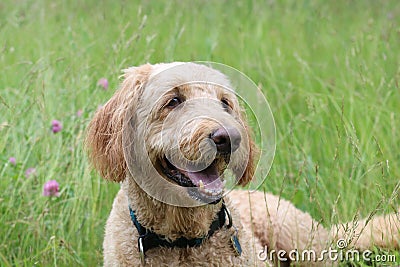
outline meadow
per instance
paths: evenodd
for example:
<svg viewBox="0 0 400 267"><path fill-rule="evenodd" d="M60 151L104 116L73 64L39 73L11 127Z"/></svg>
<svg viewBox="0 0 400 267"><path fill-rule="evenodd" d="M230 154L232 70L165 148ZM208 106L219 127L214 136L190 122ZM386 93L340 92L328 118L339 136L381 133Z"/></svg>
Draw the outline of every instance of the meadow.
<svg viewBox="0 0 400 267"><path fill-rule="evenodd" d="M275 119L277 148L272 168L260 190L271 192L291 201L326 226L376 214L394 212L399 205L400 173L400 87L400 6L397 1L320 1L314 0L280 1L96 1L2 0L0 6L0 266L98 266L102 264L102 243L105 222L119 185L104 181L90 168L83 147L86 126L95 112L117 89L122 69L146 63L207 60L227 64L245 73L259 85L268 100ZM59 185L59 196L44 196L43 187L49 180L56 180ZM400 252L376 250L376 253L396 254L396 261L386 265L400 265ZM100 78L107 79L107 86L97 84Z"/></svg>

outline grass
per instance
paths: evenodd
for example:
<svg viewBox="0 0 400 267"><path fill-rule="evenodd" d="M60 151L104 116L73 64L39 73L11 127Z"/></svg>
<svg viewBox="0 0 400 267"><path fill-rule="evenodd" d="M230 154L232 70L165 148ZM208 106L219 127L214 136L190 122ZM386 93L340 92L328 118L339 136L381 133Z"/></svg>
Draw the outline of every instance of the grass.
<svg viewBox="0 0 400 267"><path fill-rule="evenodd" d="M5 0L0 3L0 208L0 266L101 266L104 225L119 185L104 182L90 169L82 148L85 127L96 109L110 97L118 86L120 69L148 62L210 60L228 64L242 71L259 84L269 101L277 126L277 149L274 164L262 188L290 200L327 226L338 222L351 221L354 217L393 212L399 204L400 156L399 82L400 74L400 7L397 1L239 1L168 1L133 3L136 1L56 1L40 0L15 1ZM43 183L55 178L60 184L61 196L57 198L42 197ZM49 130L53 119L61 120L64 129L55 135ZM103 76L110 81L110 90L104 90L95 84ZM33 166L37 172L27 178L24 171ZM16 166L8 162L9 157L16 157ZM397 266L400 262L400 252L391 251L397 256ZM79 110L83 111L82 117L75 114Z"/></svg>

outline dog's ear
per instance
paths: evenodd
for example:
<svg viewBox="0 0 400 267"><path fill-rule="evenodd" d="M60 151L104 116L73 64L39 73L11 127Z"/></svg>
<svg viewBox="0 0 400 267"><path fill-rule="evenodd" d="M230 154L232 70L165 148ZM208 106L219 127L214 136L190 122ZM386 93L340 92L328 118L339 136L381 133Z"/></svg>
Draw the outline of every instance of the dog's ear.
<svg viewBox="0 0 400 267"><path fill-rule="evenodd" d="M241 123L245 130L247 135L248 147L248 152L247 157L242 160L247 163L243 171L243 167L241 167L240 173L244 172L241 177L238 179L237 184L243 186L245 186L252 180L255 173L257 161L259 158L259 150L254 140L254 135L248 121L245 110L237 101L233 106L233 109L238 116L238 118L241 122Z"/></svg>
<svg viewBox="0 0 400 267"><path fill-rule="evenodd" d="M149 64L138 67L134 67L124 70L123 81L120 87L112 97L103 107L99 108L94 117L88 126L85 144L88 151L89 159L97 171L107 180L119 182L125 179L127 167L124 156L122 143L123 127L125 116L128 111L134 109L138 102L138 99L153 67Z"/></svg>
<svg viewBox="0 0 400 267"><path fill-rule="evenodd" d="M258 148L253 140L252 132L250 127L245 122L245 128L247 132L248 136L248 161L242 176L239 180L238 183L239 185L244 186L248 184L253 178L256 168L256 161L259 154L259 152Z"/></svg>

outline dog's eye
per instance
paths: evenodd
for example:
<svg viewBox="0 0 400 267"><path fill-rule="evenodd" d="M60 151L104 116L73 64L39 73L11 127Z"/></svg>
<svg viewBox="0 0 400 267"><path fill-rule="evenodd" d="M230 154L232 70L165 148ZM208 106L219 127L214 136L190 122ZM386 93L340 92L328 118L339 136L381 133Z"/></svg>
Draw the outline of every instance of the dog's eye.
<svg viewBox="0 0 400 267"><path fill-rule="evenodd" d="M231 109L230 104L228 100L224 98L221 99L222 107L227 111L229 111Z"/></svg>
<svg viewBox="0 0 400 267"><path fill-rule="evenodd" d="M177 97L172 98L167 104L166 107L170 108L174 108L183 102L181 98Z"/></svg>

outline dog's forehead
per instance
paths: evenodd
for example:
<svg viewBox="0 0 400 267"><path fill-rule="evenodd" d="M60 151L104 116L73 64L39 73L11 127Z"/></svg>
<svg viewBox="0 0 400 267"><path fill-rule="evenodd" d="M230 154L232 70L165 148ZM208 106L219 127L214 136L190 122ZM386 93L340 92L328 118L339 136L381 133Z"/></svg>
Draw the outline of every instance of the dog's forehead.
<svg viewBox="0 0 400 267"><path fill-rule="evenodd" d="M225 75L219 71L207 66L200 64L184 62L175 62L171 63L162 63L154 65L149 78L150 80L155 78L163 74L168 75L172 75L171 78L176 77L180 77L181 79L206 81L224 84L229 86L229 82Z"/></svg>
<svg viewBox="0 0 400 267"><path fill-rule="evenodd" d="M203 93L216 93L216 91L234 91L229 81L225 75L218 71L207 66L193 63L173 62L175 63L160 64L154 65L149 77L145 94L162 94L174 88L184 86L184 88L203 89Z"/></svg>

